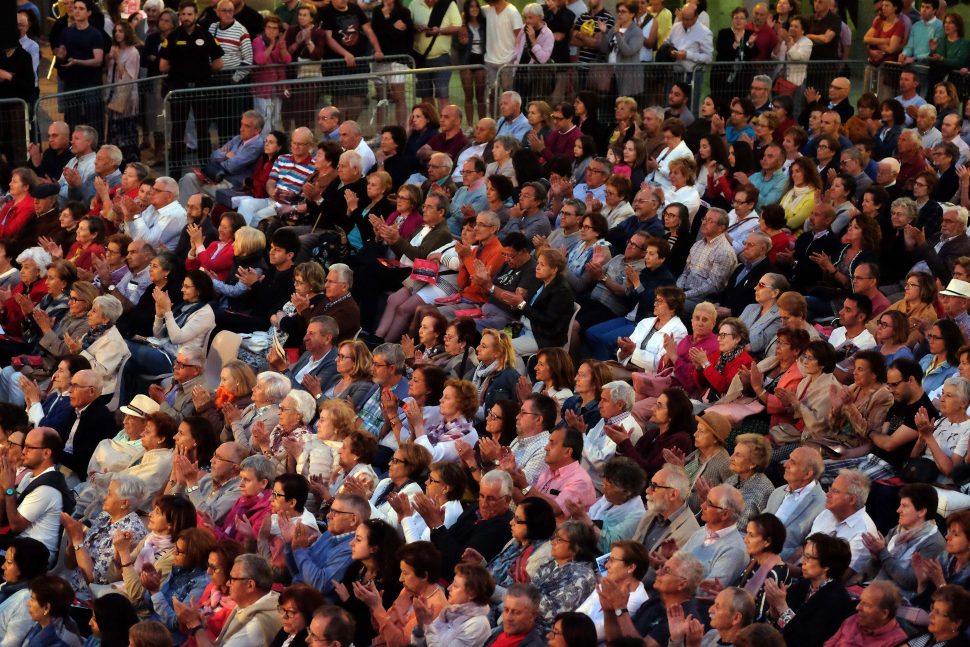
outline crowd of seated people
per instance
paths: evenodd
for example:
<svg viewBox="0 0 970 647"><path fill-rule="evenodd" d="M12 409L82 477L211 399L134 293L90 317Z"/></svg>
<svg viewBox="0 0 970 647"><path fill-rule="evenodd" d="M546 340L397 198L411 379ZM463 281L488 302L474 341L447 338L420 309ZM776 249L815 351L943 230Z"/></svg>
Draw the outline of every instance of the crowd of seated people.
<svg viewBox="0 0 970 647"><path fill-rule="evenodd" d="M50 126L47 145L9 163L0 210L0 412L0 633L2 645L441 646L948 645L970 645L970 173L964 20L936 0L881 3L871 28L833 0L738 7L715 36L704 1L691 0L674 12L657 2L508 4L449 3L282 3L266 18L243 2L181 3L178 14L151 0L130 17L77 0L50 40L65 91L137 77L139 56L174 89L290 79L265 64L320 61L336 76L370 53L386 72L404 72L382 57L425 52L413 107L395 76L387 83L391 104L373 144L362 138L360 92L335 97L315 115L306 91L263 92L217 116L202 102L173 105L171 131L180 138L192 113L204 169L192 167L180 139L166 176L137 161L139 128L154 148L158 126L107 99L102 120L84 103ZM853 24L874 63L898 64L898 81L880 77L869 94L818 61L839 59L851 43ZM487 99L504 64L568 63L574 54L581 63L632 63L605 76L520 70L495 103ZM716 59L736 72L713 72L710 97L679 81L647 83L654 59L687 71ZM0 94L23 75L27 30L12 55L0 49ZM449 62L482 67L460 71L464 106L448 98Z"/></svg>

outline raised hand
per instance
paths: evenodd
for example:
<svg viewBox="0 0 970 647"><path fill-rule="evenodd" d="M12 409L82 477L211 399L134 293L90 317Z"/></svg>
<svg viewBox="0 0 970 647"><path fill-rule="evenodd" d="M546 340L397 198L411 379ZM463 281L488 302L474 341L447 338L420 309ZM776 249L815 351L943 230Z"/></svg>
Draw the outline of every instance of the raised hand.
<svg viewBox="0 0 970 647"><path fill-rule="evenodd" d="M400 520L410 517L413 513L413 509L410 500L407 495L403 495L397 492L390 492L388 495L388 503L398 516L399 521Z"/></svg>
<svg viewBox="0 0 970 647"><path fill-rule="evenodd" d="M350 599L350 594L348 590L344 584L335 580L332 580L333 588L334 592L342 602L346 603Z"/></svg>
<svg viewBox="0 0 970 647"><path fill-rule="evenodd" d="M663 450L663 457L666 463L679 466L684 466L686 459L686 454L681 449L674 447Z"/></svg>
<svg viewBox="0 0 970 647"><path fill-rule="evenodd" d="M191 392L191 397L196 411L200 410L212 400L211 395L206 388L200 385L195 385Z"/></svg>

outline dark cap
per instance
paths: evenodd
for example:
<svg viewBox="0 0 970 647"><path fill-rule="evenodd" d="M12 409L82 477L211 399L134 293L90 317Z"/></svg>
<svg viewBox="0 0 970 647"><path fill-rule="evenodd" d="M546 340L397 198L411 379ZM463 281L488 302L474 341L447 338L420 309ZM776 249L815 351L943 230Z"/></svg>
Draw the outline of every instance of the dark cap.
<svg viewBox="0 0 970 647"><path fill-rule="evenodd" d="M48 198L56 196L59 194L60 188L58 184L46 182L37 184L34 188L29 191L29 195L34 198Z"/></svg>

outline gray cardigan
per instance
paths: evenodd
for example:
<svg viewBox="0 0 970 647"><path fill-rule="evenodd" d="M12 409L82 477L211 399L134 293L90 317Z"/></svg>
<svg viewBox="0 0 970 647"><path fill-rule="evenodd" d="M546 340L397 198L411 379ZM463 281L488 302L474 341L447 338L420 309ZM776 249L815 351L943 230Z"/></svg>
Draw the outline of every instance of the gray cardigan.
<svg viewBox="0 0 970 647"><path fill-rule="evenodd" d="M615 27L607 31L603 36L600 42L601 50L608 53L613 50L612 44L615 36L616 64L640 63L640 54L644 41L643 31L633 20L623 34L618 33ZM617 94L623 96L637 96L643 92L644 77L647 67L638 65L631 65L615 69Z"/></svg>

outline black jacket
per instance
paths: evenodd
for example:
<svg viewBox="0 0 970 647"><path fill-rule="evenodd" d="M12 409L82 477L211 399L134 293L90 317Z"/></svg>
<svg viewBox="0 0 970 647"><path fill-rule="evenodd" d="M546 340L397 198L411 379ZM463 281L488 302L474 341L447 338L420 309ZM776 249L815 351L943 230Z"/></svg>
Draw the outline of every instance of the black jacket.
<svg viewBox="0 0 970 647"><path fill-rule="evenodd" d="M198 223L202 230L204 243L206 247L218 239L218 232L210 217L206 216ZM178 242L174 251L176 258L181 259L186 259L190 250L190 240L187 229L183 229Z"/></svg>
<svg viewBox="0 0 970 647"><path fill-rule="evenodd" d="M636 319L637 323L647 317L652 316L656 289L662 286L671 286L676 284L676 279L666 263L654 270L644 267L639 276L642 292L637 292L637 308Z"/></svg>
<svg viewBox="0 0 970 647"><path fill-rule="evenodd" d="M818 264L811 260L810 256L815 253L820 252L824 253L834 260L842 247L839 237L829 230L826 234L816 239L813 232L806 232L797 238L793 254L794 264L790 277L791 281L791 289L803 293L808 293L810 289L821 283L825 277L824 272Z"/></svg>
<svg viewBox="0 0 970 647"><path fill-rule="evenodd" d="M755 302L755 289L764 274L777 271L766 256L753 266L739 283L738 278L745 267L743 263L739 263L731 275L726 286L719 299L719 304L730 309L733 316L738 317L747 305Z"/></svg>
<svg viewBox="0 0 970 647"><path fill-rule="evenodd" d="M62 452L60 463L74 471L81 480L86 480L88 464L97 446L101 441L114 435L117 431L117 425L112 414L105 405L103 399L99 398L82 411L79 424L73 438L73 453ZM57 430L65 444L69 438L71 430L77 418L76 413L72 410L66 421L66 427Z"/></svg>
<svg viewBox="0 0 970 647"><path fill-rule="evenodd" d="M485 521L480 520L477 505L465 510L450 528L441 527L431 530L431 540L441 553L441 577L449 581L453 578L454 567L460 562L461 556L466 548L472 548L478 551L487 562L496 556L511 538L510 522L512 518L512 511L507 511L503 514Z"/></svg>
<svg viewBox="0 0 970 647"><path fill-rule="evenodd" d="M834 581L827 583L806 601L810 585L808 580L800 580L790 587L787 596L788 605L797 615L784 627L783 634L788 647L820 647L827 640L836 633L843 622L854 613L855 605L842 583Z"/></svg>
<svg viewBox="0 0 970 647"><path fill-rule="evenodd" d="M523 316L528 317L531 323L532 331L539 348L563 346L566 342L576 296L562 275L557 275L549 284L529 295L522 310Z"/></svg>

